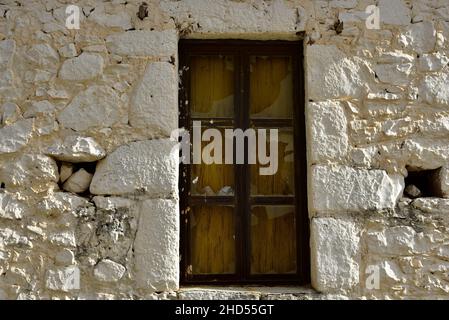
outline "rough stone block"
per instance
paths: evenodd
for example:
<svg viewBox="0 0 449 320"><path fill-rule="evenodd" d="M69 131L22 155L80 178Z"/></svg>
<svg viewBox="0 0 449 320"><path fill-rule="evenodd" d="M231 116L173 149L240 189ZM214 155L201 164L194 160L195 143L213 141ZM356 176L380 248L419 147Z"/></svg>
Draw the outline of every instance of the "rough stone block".
<svg viewBox="0 0 449 320"><path fill-rule="evenodd" d="M404 188L404 177L397 175L388 175L385 171L379 170L374 170L356 169L345 166L330 166L318 165L312 167L311 186L311 212L318 213L356 212L366 210L377 210L381 209L394 208Z"/></svg>
<svg viewBox="0 0 449 320"><path fill-rule="evenodd" d="M312 285L315 289L321 292L344 291L350 290L359 284L360 238L360 231L358 225L354 222L347 219L339 219L324 217L312 219L311 228L311 237L310 241L312 257L311 256Z"/></svg>
<svg viewBox="0 0 449 320"><path fill-rule="evenodd" d="M176 55L178 38L176 30L153 31L139 30L131 31L123 33L113 34L107 37L106 42L108 48L111 52L119 55L136 56L152 56L156 57Z"/></svg>
<svg viewBox="0 0 449 320"><path fill-rule="evenodd" d="M147 200L143 202L141 207L139 224L134 247L136 282L137 287L150 289L156 291L160 291L177 290L179 285L179 215L178 200L154 199L156 200Z"/></svg>
<svg viewBox="0 0 449 320"><path fill-rule="evenodd" d="M91 79L99 75L103 72L104 64L103 58L99 54L95 54L83 52L80 56L64 61L61 68L59 72L59 77L64 80L81 81Z"/></svg>
<svg viewBox="0 0 449 320"><path fill-rule="evenodd" d="M177 194L178 174L178 156L176 152L171 152L176 142L164 139L134 142L120 147L98 163L90 188L90 193L101 195L106 194L110 195L137 194L145 194L156 197L169 197Z"/></svg>
<svg viewBox="0 0 449 320"><path fill-rule="evenodd" d="M155 133L170 136L171 132L177 128L178 124L178 88L177 73L175 68L172 64L165 62L154 62L148 64L142 79L135 89L131 101L129 120L131 126L141 128L146 128Z"/></svg>
<svg viewBox="0 0 449 320"><path fill-rule="evenodd" d="M309 102L307 109L307 121L309 124L310 131L309 140L309 146L311 154L311 159L312 163L315 163L326 160L337 160L346 156L348 149L348 145L347 122L344 107L342 103L337 101L325 101L323 102Z"/></svg>

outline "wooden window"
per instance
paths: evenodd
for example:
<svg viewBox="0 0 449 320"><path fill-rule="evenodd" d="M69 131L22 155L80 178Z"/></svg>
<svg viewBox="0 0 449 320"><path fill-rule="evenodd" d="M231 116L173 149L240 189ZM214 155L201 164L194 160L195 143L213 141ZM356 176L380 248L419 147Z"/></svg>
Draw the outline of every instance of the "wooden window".
<svg viewBox="0 0 449 320"><path fill-rule="evenodd" d="M180 100L180 126L192 131L193 121L201 121L202 130L214 127L222 132L226 129L271 128L278 129L278 171L273 175L259 175L259 164L204 164L181 164L180 179L181 209L181 279L183 283L267 283L304 284L309 282L309 237L306 201L306 181L303 72L301 43L281 41L181 40L180 45L180 71L181 77ZM249 156L245 150L245 161Z"/></svg>

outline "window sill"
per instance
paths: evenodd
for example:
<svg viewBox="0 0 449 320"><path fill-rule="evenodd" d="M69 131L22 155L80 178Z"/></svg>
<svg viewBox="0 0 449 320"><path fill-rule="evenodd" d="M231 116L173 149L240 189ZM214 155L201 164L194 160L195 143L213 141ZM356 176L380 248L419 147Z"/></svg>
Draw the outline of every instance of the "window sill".
<svg viewBox="0 0 449 320"><path fill-rule="evenodd" d="M284 299L289 300L299 300L320 299L322 295L309 286L252 286L248 285L242 286L237 286L184 286L178 291L178 295L181 299L186 300L258 300Z"/></svg>

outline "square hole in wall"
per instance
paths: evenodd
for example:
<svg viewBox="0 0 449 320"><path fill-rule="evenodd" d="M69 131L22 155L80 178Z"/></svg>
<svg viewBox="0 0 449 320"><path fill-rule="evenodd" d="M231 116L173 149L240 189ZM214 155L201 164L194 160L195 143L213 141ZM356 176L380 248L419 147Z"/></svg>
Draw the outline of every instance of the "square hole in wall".
<svg viewBox="0 0 449 320"><path fill-rule="evenodd" d="M441 168L430 170L419 170L411 167L407 167L408 175L405 179L405 183L404 196L414 199L420 197L440 197L442 196L440 176L440 172Z"/></svg>

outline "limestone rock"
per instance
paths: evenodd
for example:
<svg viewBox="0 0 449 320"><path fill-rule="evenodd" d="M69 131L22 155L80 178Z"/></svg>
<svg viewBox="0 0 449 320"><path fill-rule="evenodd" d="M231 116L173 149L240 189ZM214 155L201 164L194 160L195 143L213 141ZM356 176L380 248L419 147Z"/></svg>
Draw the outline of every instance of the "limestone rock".
<svg viewBox="0 0 449 320"><path fill-rule="evenodd" d="M99 25L106 27L110 27L112 28L117 27L122 29L127 30L132 28L131 19L127 12L122 10L118 12L113 14L109 14L104 12L101 7L98 7L89 15L88 20L93 21Z"/></svg>
<svg viewBox="0 0 449 320"><path fill-rule="evenodd" d="M59 72L59 77L64 80L81 81L91 79L99 75L103 72L104 64L103 58L99 54L87 53L83 52L80 56L64 61Z"/></svg>
<svg viewBox="0 0 449 320"><path fill-rule="evenodd" d="M139 225L134 246L136 277L136 285L141 288L150 289L154 291L160 291L177 290L179 281L179 225L178 202L175 200L156 199L152 200L145 200L142 204Z"/></svg>
<svg viewBox="0 0 449 320"><path fill-rule="evenodd" d="M72 43L70 43L58 49L59 54L63 57L68 58L72 58L76 56L77 55L77 51L75 45Z"/></svg>
<svg viewBox="0 0 449 320"><path fill-rule="evenodd" d="M447 139L441 140L430 138L418 138L409 139L404 142L403 148L404 157L408 166L425 170L436 169L447 164L449 157L449 144Z"/></svg>
<svg viewBox="0 0 449 320"><path fill-rule="evenodd" d="M413 24L403 33L399 36L398 41L400 45L404 48L415 51L419 54L428 53L435 49L436 39L436 32L433 23L429 21Z"/></svg>
<svg viewBox="0 0 449 320"><path fill-rule="evenodd" d="M24 118L30 118L38 116L36 115L41 115L45 114L46 115L50 115L55 113L55 107L52 103L47 100L44 100L40 101L33 101L28 109L23 114Z"/></svg>
<svg viewBox="0 0 449 320"><path fill-rule="evenodd" d="M74 214L81 208L92 206L86 199L76 195L70 193L64 192L54 192L39 202L38 201L37 208L38 212L48 215L60 215L64 213L72 213Z"/></svg>
<svg viewBox="0 0 449 320"><path fill-rule="evenodd" d="M379 170L374 170L354 169L350 167L342 166L331 166L317 165L312 167L312 201L311 211L321 213L350 212L357 212L365 210L377 210L390 208L394 208L404 188L404 178L398 175L390 176L385 171Z"/></svg>
<svg viewBox="0 0 449 320"><path fill-rule="evenodd" d="M76 245L76 239L75 234L74 232L70 230L71 231L66 231L52 234L50 237L51 244L55 244L61 246L71 247L75 247Z"/></svg>
<svg viewBox="0 0 449 320"><path fill-rule="evenodd" d="M311 157L311 161L314 163L326 160L331 160L340 159L346 156L348 149L348 145L347 122L343 105L341 102L333 101L327 101L323 102L309 102L307 110L307 118L310 125L310 132L309 136L311 148L310 147Z"/></svg>
<svg viewBox="0 0 449 320"><path fill-rule="evenodd" d="M449 106L449 86L446 85L449 81L449 71L446 70L436 74L431 74L427 75L423 78L419 89L420 97L422 97L423 101L431 105L436 105Z"/></svg>
<svg viewBox="0 0 449 320"><path fill-rule="evenodd" d="M395 85L404 86L408 85L410 81L409 77L412 71L413 64L409 63L402 64L380 64L376 65L374 69L380 81L391 84Z"/></svg>
<svg viewBox="0 0 449 320"><path fill-rule="evenodd" d="M94 85L77 95L72 101L57 117L60 123L63 127L72 129L76 131L82 131L94 128L99 128L108 127L118 123L126 123L128 118L124 116L124 111L118 94L111 87L100 85Z"/></svg>
<svg viewBox="0 0 449 320"><path fill-rule="evenodd" d="M116 282L120 280L123 276L126 270L126 268L120 264L109 259L103 259L95 266L94 273L95 278L100 281L109 282Z"/></svg>
<svg viewBox="0 0 449 320"><path fill-rule="evenodd" d="M29 249L33 248L33 245L31 241L26 237L20 234L16 231L9 228L3 228L1 229L0 230L0 247L11 246L16 246Z"/></svg>
<svg viewBox="0 0 449 320"><path fill-rule="evenodd" d="M11 67L13 59L14 54L16 49L16 43L15 41L11 39L7 39L7 40L0 41L0 68L4 68Z"/></svg>
<svg viewBox="0 0 449 320"><path fill-rule="evenodd" d="M85 137L72 135L64 138L64 140L59 143L53 145L47 149L46 154L47 154L58 160L70 162L74 163L83 162L91 162L96 161L105 157L106 153L104 149L91 137Z"/></svg>
<svg viewBox="0 0 449 320"><path fill-rule="evenodd" d="M21 188L32 188L41 185L45 186L50 183L57 183L59 176L57 164L52 158L39 154L23 154L23 155L6 164L0 168L0 181L4 182L7 189L12 187Z"/></svg>
<svg viewBox="0 0 449 320"><path fill-rule="evenodd" d="M35 63L40 66L49 68L46 70L55 70L59 64L59 54L48 44L45 43L41 44L35 44L28 50L27 54L27 58L31 61Z"/></svg>
<svg viewBox="0 0 449 320"><path fill-rule="evenodd" d="M3 126L10 125L17 121L20 118L21 112L20 108L15 104L13 103L7 102L0 106L0 125Z"/></svg>
<svg viewBox="0 0 449 320"><path fill-rule="evenodd" d="M178 156L172 149L176 144L168 139L161 139L157 140L153 140L134 142L120 147L103 159L99 161L90 188L90 193L98 195L106 194L111 195L120 195L138 193L142 193L153 196L160 196L167 197L177 194Z"/></svg>
<svg viewBox="0 0 449 320"><path fill-rule="evenodd" d="M359 58L347 54L341 51L334 45L312 45L307 47L306 54L306 65L308 84L308 91L309 99L316 100L323 100L335 98L358 97L365 94L374 78L374 75L366 62Z"/></svg>
<svg viewBox="0 0 449 320"><path fill-rule="evenodd" d="M60 182L65 182L73 173L74 164L65 162L61 164L60 171Z"/></svg>
<svg viewBox="0 0 449 320"><path fill-rule="evenodd" d="M348 290L359 284L360 242L360 229L356 223L348 219L339 219L328 217L312 219L310 243L312 256L311 258L312 268L312 284L315 289L321 292L343 291Z"/></svg>
<svg viewBox="0 0 449 320"><path fill-rule="evenodd" d="M33 128L33 119L27 119L25 120L20 120L10 125L0 128L0 153L10 153L18 151L22 147L26 145L31 137Z"/></svg>
<svg viewBox="0 0 449 320"><path fill-rule="evenodd" d="M27 206L23 203L19 201L12 195L8 193L0 193L0 218L9 219L11 220L16 219L22 219L28 211Z"/></svg>
<svg viewBox="0 0 449 320"><path fill-rule="evenodd" d="M380 10L380 19L382 23L393 25L406 26L410 24L411 20L411 9L406 4L403 0L379 0L378 6Z"/></svg>
<svg viewBox="0 0 449 320"><path fill-rule="evenodd" d="M421 71L427 72L431 72L440 71L441 69L449 64L449 57L443 53L437 52L438 53L429 54L425 54L421 55L418 59L418 69Z"/></svg>
<svg viewBox="0 0 449 320"><path fill-rule="evenodd" d="M129 120L131 126L141 128L147 128L155 132L164 134L166 136L170 136L171 131L177 128L177 94L178 90L177 81L177 74L174 66L166 62L154 62L148 64L143 77L134 92L131 101Z"/></svg>
<svg viewBox="0 0 449 320"><path fill-rule="evenodd" d="M69 267L57 268L48 270L46 274L45 284L46 288L52 290L56 290L65 292L69 292L72 290L80 290L80 272L77 266L71 266Z"/></svg>
<svg viewBox="0 0 449 320"><path fill-rule="evenodd" d="M93 176L93 174L89 173L84 169L81 169L76 172L64 183L63 188L64 190L75 193L81 193L89 189L90 184Z"/></svg>
<svg viewBox="0 0 449 320"><path fill-rule="evenodd" d="M138 30L130 31L123 33L113 34L107 37L106 42L108 48L110 52L120 55L137 56L170 56L176 54L178 38L176 32L172 30L156 31Z"/></svg>
<svg viewBox="0 0 449 320"><path fill-rule="evenodd" d="M64 248L56 254L55 259L56 263L60 265L73 265L75 262L75 256L73 251L69 249Z"/></svg>

